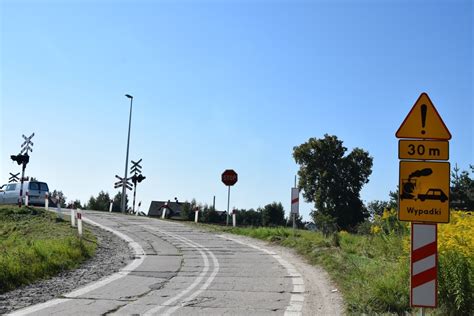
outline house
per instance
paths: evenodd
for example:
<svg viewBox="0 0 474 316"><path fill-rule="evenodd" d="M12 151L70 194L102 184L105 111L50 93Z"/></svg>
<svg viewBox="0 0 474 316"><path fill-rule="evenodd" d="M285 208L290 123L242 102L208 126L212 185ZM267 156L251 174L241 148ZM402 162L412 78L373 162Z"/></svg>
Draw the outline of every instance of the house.
<svg viewBox="0 0 474 316"><path fill-rule="evenodd" d="M161 217L162 215L162 211L166 206L168 210L167 213L169 213L171 217L176 217L180 216L182 210L185 205L190 203L184 202L172 202L168 200L169 201L152 201L149 208L148 215L148 216L153 217Z"/></svg>

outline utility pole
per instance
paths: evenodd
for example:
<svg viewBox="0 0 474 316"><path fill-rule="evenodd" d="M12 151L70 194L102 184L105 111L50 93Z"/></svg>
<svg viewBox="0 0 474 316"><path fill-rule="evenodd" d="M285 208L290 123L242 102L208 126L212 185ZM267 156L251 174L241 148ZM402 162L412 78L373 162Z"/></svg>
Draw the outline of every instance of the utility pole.
<svg viewBox="0 0 474 316"><path fill-rule="evenodd" d="M130 108L129 119L128 132L127 147L125 163L125 168L124 175L123 179L127 179L128 164L129 148L130 139L131 121L132 114L133 100L133 96L126 94L125 96L130 99ZM122 213L126 212L126 185L122 186L122 201L121 205Z"/></svg>

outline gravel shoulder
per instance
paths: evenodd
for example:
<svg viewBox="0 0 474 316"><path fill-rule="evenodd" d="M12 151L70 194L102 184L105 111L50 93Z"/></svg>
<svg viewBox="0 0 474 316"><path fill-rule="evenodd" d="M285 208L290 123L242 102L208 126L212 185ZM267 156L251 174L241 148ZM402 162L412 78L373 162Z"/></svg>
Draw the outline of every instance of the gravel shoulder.
<svg viewBox="0 0 474 316"><path fill-rule="evenodd" d="M77 269L63 272L49 279L39 281L36 283L22 287L0 295L0 314L4 314L18 309L23 308L50 300L58 297L82 286L117 272L129 263L133 258L133 253L126 242L110 232L101 229L97 227L86 224L86 228L90 229L94 233L97 238L98 245L95 256L80 265Z"/></svg>
<svg viewBox="0 0 474 316"><path fill-rule="evenodd" d="M318 266L314 266L307 263L305 259L300 256L292 249L276 245L260 240L238 235L224 233L223 235L228 236L248 244L252 244L278 254L284 259L295 266L295 268L303 275L305 289L304 302L302 314L310 316L319 315L345 315L345 310L343 298L341 294L331 280L328 273L322 268Z"/></svg>

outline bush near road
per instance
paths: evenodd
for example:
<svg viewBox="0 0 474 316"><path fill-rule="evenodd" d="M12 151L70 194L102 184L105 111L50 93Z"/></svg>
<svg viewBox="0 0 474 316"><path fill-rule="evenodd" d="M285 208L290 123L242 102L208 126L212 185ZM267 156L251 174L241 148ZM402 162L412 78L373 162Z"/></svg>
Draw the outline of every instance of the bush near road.
<svg viewBox="0 0 474 316"><path fill-rule="evenodd" d="M39 279L52 276L62 271L76 267L83 261L92 256L95 252L96 247L95 238L89 231L85 230L85 236L81 239L77 233L77 229L72 228L69 223L58 217L54 214L41 209L26 207L19 208L15 206L0 206L0 293L6 292L22 285L29 284Z"/></svg>
<svg viewBox="0 0 474 316"><path fill-rule="evenodd" d="M233 228L203 224L199 226L216 231L222 231L270 241L294 249L311 263L325 268L344 295L347 311L351 314L383 314L388 313L402 315L412 311L409 304L409 276L410 244L409 223L398 221L396 211L387 209L381 216L375 216L374 222L366 222L358 235L342 231L326 236L319 232L296 230L296 235L291 228L239 227ZM439 308L433 310L427 309L429 315L474 315L474 216L470 213L452 211L450 224L438 224L438 247L439 251L438 294Z"/></svg>

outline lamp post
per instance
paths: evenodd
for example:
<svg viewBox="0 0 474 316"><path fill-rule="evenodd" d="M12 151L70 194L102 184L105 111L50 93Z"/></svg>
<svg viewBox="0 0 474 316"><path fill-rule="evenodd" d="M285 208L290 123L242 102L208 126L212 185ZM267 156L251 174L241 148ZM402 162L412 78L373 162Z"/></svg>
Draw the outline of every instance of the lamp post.
<svg viewBox="0 0 474 316"><path fill-rule="evenodd" d="M128 162L129 150L130 135L131 123L132 110L133 102L133 96L126 94L125 96L130 99L130 106L129 123L128 132L127 147L125 163L124 181L126 181L127 177ZM122 190L122 198L121 203L122 207L121 208L123 213L127 212L126 211L126 185L123 185Z"/></svg>

